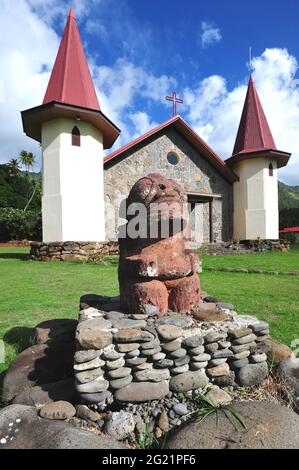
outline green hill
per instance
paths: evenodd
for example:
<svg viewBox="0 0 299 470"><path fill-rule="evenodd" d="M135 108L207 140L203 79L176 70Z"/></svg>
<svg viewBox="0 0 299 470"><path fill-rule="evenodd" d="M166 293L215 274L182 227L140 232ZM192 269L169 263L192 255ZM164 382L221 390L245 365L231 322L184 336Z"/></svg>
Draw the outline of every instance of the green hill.
<svg viewBox="0 0 299 470"><path fill-rule="evenodd" d="M281 182L278 182L279 200L279 210L297 208L299 208L299 186L289 186Z"/></svg>

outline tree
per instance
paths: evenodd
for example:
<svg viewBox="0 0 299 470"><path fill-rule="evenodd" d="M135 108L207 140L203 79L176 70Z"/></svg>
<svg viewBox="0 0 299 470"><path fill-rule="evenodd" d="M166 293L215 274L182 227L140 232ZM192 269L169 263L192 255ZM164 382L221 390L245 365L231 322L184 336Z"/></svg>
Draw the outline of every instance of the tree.
<svg viewBox="0 0 299 470"><path fill-rule="evenodd" d="M35 155L31 152L28 152L24 150L22 150L19 155L21 163L25 166L27 175L28 175L30 168L34 168L33 167L35 163L36 159Z"/></svg>
<svg viewBox="0 0 299 470"><path fill-rule="evenodd" d="M11 158L7 164L7 166L11 175L15 175L15 174L19 173L20 169L19 160L14 158Z"/></svg>
<svg viewBox="0 0 299 470"><path fill-rule="evenodd" d="M36 160L36 159L35 155L31 152L27 152L26 150L22 150L19 155L21 163L25 166L28 180L28 183L30 183L29 175L29 171L31 167L32 169ZM28 201L24 209L24 211L26 211L32 200L38 187L38 181L34 186L33 193L32 191L31 195L27 194L27 199Z"/></svg>

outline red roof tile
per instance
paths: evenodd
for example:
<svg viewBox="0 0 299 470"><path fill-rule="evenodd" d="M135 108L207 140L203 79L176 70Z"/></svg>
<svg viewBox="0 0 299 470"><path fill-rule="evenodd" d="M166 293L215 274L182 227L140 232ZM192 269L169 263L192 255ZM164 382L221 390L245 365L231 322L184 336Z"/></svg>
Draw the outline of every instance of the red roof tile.
<svg viewBox="0 0 299 470"><path fill-rule="evenodd" d="M268 150L275 150L276 146L272 135L264 112L251 75L250 76L247 92L241 118L233 151L233 155L249 152Z"/></svg>
<svg viewBox="0 0 299 470"><path fill-rule="evenodd" d="M299 232L299 227L297 226L293 227L290 227L282 229L278 232L282 233L297 232Z"/></svg>
<svg viewBox="0 0 299 470"><path fill-rule="evenodd" d="M73 10L71 8L60 45L43 102L45 104L53 101L82 107L95 110L100 110L100 106L98 101L93 83L88 66Z"/></svg>

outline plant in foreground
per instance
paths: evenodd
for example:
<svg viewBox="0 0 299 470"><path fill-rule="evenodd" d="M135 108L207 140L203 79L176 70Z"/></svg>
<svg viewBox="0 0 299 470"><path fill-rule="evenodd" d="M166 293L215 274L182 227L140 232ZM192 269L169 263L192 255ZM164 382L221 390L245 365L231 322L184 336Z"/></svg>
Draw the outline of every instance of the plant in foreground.
<svg viewBox="0 0 299 470"><path fill-rule="evenodd" d="M155 448L156 449L163 449L165 445L167 434L166 432L161 438L157 438L149 428L148 423L149 423L149 419L151 407L151 402L148 402L144 415L144 422L143 420L144 426L143 431L140 435L138 440L138 444L141 449Z"/></svg>
<svg viewBox="0 0 299 470"><path fill-rule="evenodd" d="M220 405L216 403L212 400L203 395L199 394L194 396L194 398L200 405L199 409L195 410L196 411L190 413L192 419L199 422L202 421L210 415L215 413L216 417L216 426L218 426L219 417L220 413L224 414L234 427L236 431L239 431L239 426L244 429L247 430L244 420L240 413L230 404L224 405Z"/></svg>

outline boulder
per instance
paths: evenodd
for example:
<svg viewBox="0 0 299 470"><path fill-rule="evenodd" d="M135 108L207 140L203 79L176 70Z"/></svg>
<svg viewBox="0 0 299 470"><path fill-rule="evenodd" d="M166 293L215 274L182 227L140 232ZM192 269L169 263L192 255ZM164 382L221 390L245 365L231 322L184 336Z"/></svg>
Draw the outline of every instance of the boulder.
<svg viewBox="0 0 299 470"><path fill-rule="evenodd" d="M262 385L265 380L268 376L268 366L266 362L259 363L253 364L248 364L241 368L236 371L237 382L242 386L246 387L257 386Z"/></svg>
<svg viewBox="0 0 299 470"><path fill-rule="evenodd" d="M67 319L54 319L45 321L39 324L35 327L34 340L34 344L44 344L52 342L70 342L74 340L75 332L77 324L77 320Z"/></svg>
<svg viewBox="0 0 299 470"><path fill-rule="evenodd" d="M277 368L276 372L278 376L282 381L284 385L286 385L288 389L290 389L293 396L294 402L299 410L299 359L294 358L290 358L290 359L280 362Z"/></svg>
<svg viewBox="0 0 299 470"><path fill-rule="evenodd" d="M241 416L247 429L243 428L240 423L236 423L237 430L223 412L219 412L217 421L215 412L213 413L200 422L190 422L183 425L169 435L166 445L166 449L298 449L299 445L299 416L290 409L275 403L251 401L247 402L234 402L233 406Z"/></svg>
<svg viewBox="0 0 299 470"><path fill-rule="evenodd" d="M63 379L73 377L73 371L74 345L70 343L54 343L50 345L43 344L34 345L26 349L16 357L16 358L7 370L3 379L2 400L6 402L11 400L16 396L25 390L35 385L41 385L59 381Z"/></svg>
<svg viewBox="0 0 299 470"><path fill-rule="evenodd" d="M76 428L69 423L62 421L44 419L38 416L35 407L20 405L9 405L0 411L0 449L106 449L124 449L125 447L112 438L107 438L96 434L92 432Z"/></svg>
<svg viewBox="0 0 299 470"><path fill-rule="evenodd" d="M269 361L275 365L279 364L282 361L284 361L290 358L292 354L292 350L286 345L270 337L267 337L264 342L259 344L255 349L258 352L262 352L267 354Z"/></svg>
<svg viewBox="0 0 299 470"><path fill-rule="evenodd" d="M78 397L75 388L74 378L70 378L55 382L38 386L34 386L25 390L16 396L13 400L14 404L34 405L47 403L55 401L62 400L67 401L71 403L75 403Z"/></svg>

